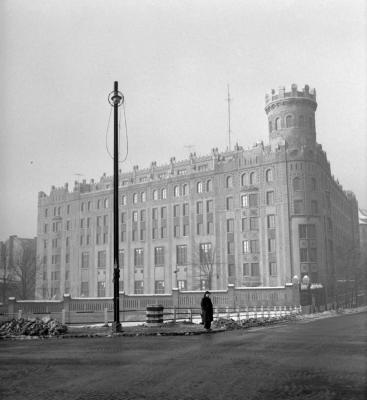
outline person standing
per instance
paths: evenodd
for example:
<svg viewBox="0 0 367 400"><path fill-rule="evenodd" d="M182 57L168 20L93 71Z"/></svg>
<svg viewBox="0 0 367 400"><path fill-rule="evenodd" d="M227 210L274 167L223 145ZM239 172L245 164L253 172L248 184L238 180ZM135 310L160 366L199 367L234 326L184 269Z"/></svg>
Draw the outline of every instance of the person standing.
<svg viewBox="0 0 367 400"><path fill-rule="evenodd" d="M210 292L206 291L201 301L202 319L204 324L204 328L210 331L211 323L213 320L213 306L212 302L210 298Z"/></svg>

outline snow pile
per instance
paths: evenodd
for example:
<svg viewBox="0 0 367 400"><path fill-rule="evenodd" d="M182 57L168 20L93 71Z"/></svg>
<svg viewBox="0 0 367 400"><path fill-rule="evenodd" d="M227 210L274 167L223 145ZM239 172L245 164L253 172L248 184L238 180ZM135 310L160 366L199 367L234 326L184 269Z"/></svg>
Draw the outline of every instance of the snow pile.
<svg viewBox="0 0 367 400"><path fill-rule="evenodd" d="M283 316L266 318L252 318L244 320L236 321L234 319L220 318L212 323L213 328L219 328L228 330L248 328L255 327L272 325L273 324L291 321L295 320L297 318L294 316L287 315Z"/></svg>
<svg viewBox="0 0 367 400"><path fill-rule="evenodd" d="M36 318L28 319L21 318L19 319L14 319L0 323L0 337L25 336L56 336L61 335L67 332L67 327L59 322L55 320L48 318L40 319Z"/></svg>

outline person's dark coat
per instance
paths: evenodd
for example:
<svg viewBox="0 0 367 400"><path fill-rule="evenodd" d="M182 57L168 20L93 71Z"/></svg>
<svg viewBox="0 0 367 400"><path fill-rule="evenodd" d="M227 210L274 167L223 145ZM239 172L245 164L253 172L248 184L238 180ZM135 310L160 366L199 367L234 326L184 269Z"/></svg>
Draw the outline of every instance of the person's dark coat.
<svg viewBox="0 0 367 400"><path fill-rule="evenodd" d="M202 318L204 325L205 329L210 329L211 323L213 320L213 307L211 299L205 295L204 296L201 301Z"/></svg>

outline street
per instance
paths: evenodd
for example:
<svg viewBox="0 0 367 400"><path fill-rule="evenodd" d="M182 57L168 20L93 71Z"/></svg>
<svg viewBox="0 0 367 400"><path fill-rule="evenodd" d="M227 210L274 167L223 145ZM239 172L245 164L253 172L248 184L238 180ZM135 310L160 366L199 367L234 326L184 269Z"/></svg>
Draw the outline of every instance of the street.
<svg viewBox="0 0 367 400"><path fill-rule="evenodd" d="M0 399L82 400L103 399L213 399L341 399L366 399L367 389L366 377L367 373L366 312L307 322L299 322L286 325L195 336L167 336L29 340L0 342Z"/></svg>

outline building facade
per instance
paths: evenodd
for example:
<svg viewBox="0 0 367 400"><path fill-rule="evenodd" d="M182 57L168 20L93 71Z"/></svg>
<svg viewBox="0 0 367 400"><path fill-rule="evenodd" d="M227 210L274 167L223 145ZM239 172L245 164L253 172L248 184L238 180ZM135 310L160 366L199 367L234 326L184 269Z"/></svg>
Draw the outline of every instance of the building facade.
<svg viewBox="0 0 367 400"><path fill-rule="evenodd" d="M182 161L171 158L169 164L160 166L153 161L148 169L140 169L136 165L131 172L119 174L120 289L128 293L169 293L175 287L185 290L225 289L230 282L238 286L281 286L307 274L313 282L323 283L332 294L335 284L338 254L359 241L357 201L351 192L346 192L332 175L326 154L316 140L315 113L317 107L315 91L306 86L300 91L293 84L289 92L283 88L266 96L265 105L269 130L269 143L265 145L261 142L248 150L238 145L232 150L221 152L214 148L208 156L190 155L189 159ZM37 254L41 261L37 292L37 298L57 297L67 292L74 296L111 296L113 292L113 210L112 177L103 175L99 181L75 183L71 191L66 183L62 188L52 187L50 194L38 193L38 239Z"/></svg>

